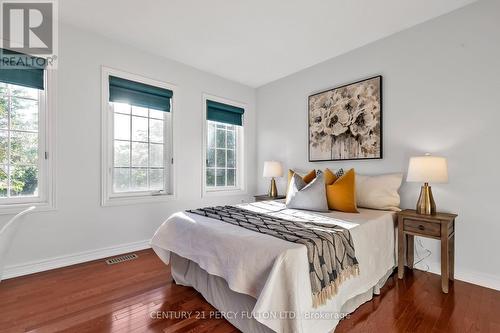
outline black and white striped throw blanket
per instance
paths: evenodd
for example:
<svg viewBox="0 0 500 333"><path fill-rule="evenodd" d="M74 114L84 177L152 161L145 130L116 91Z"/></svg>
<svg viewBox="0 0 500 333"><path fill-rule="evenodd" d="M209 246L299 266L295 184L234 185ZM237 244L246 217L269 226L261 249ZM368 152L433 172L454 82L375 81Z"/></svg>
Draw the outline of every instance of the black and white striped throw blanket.
<svg viewBox="0 0 500 333"><path fill-rule="evenodd" d="M218 206L189 210L188 212L204 216L236 225L257 232L273 236L290 242L304 244L307 248L313 303L314 308L324 304L329 299L335 296L341 283L347 279L359 274L358 262L355 256L354 244L349 230L339 226L308 221L293 221L232 206Z"/></svg>

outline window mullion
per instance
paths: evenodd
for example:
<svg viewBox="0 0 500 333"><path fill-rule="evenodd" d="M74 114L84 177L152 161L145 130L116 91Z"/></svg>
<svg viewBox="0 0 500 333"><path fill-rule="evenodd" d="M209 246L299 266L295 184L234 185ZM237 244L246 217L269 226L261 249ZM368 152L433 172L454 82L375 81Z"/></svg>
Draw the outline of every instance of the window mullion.
<svg viewBox="0 0 500 333"><path fill-rule="evenodd" d="M130 191L132 183L132 148L133 146L132 141L132 137L133 129L132 131L133 122L132 107L133 106L129 105L129 115L130 119L129 134L129 162L128 175L129 173L128 182L128 190Z"/></svg>
<svg viewBox="0 0 500 333"><path fill-rule="evenodd" d="M7 85L8 96L7 105L7 160L7 198L11 198L11 106L12 108L11 90L10 85Z"/></svg>
<svg viewBox="0 0 500 333"><path fill-rule="evenodd" d="M217 125L214 121L213 131L214 129L214 163L213 167L214 171L214 183L213 187L216 188L217 186L217 157L218 153L217 146Z"/></svg>
<svg viewBox="0 0 500 333"><path fill-rule="evenodd" d="M234 127L233 130L234 150L233 152L234 164L233 169L234 167L234 184L237 188L239 185L238 178L238 140L237 131L238 131L237 127Z"/></svg>
<svg viewBox="0 0 500 333"><path fill-rule="evenodd" d="M36 133L38 142L37 144L38 154L37 153L38 158L36 168L37 166L38 190L38 196L44 196L45 193L44 188L48 185L46 177L46 170L48 163L49 153L47 143L47 138L46 133L41 129L47 128L46 125L48 121L47 116L47 108L46 99L42 96L42 92L43 91L39 90L37 96L38 96L37 105L38 109L37 122L38 124Z"/></svg>
<svg viewBox="0 0 500 333"><path fill-rule="evenodd" d="M171 116L164 112L162 122L163 120L163 189L165 192L170 191L169 187L171 183L171 169L173 165L172 160L172 151L170 150L174 148L170 145L171 141L171 136L167 133L167 129L172 129L171 124ZM167 170L169 171L167 174Z"/></svg>
<svg viewBox="0 0 500 333"><path fill-rule="evenodd" d="M217 173L218 169L217 160L218 162L217 158L219 153L219 148L218 150L217 145L215 142L215 153L214 170L214 187L217 187ZM216 134L216 129L215 132Z"/></svg>
<svg viewBox="0 0 500 333"><path fill-rule="evenodd" d="M151 156L151 149L150 130L150 119L151 121L150 114L150 110L148 107L148 119L147 117L148 123L147 133L148 151L148 157L146 173L147 182L148 190L151 190L150 179Z"/></svg>
<svg viewBox="0 0 500 333"><path fill-rule="evenodd" d="M108 150L110 153L108 158L106 161L106 169L108 170L108 174L111 180L107 185L109 191L114 192L115 167L114 163L115 149L114 150L115 143L114 136L115 130L114 125L115 127L115 108L113 103L107 103L108 107L111 108L111 116L107 115L107 118L110 124L108 124L106 136L110 143L108 143Z"/></svg>
<svg viewBox="0 0 500 333"><path fill-rule="evenodd" d="M225 185L227 188L228 184L228 146L227 138L228 134L228 127L226 124L225 129L225 167L224 171L225 175Z"/></svg>

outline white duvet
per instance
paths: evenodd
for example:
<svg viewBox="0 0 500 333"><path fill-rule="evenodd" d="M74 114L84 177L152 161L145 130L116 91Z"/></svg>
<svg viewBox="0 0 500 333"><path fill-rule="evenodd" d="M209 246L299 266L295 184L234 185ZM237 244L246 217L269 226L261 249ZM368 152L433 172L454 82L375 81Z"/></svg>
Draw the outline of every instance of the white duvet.
<svg viewBox="0 0 500 333"><path fill-rule="evenodd" d="M171 251L196 263L210 274L224 278L231 290L252 296L257 300L252 313L256 320L277 332L327 332L336 326L341 316L340 309L350 299L365 292L376 285L395 265L395 212L361 209L359 214L334 212L322 213L287 209L282 202L270 201L238 205L243 208L288 219L306 219L326 223L338 224L350 230L353 239L360 270L359 276L346 280L341 286L336 296L324 305L314 309L312 303L306 247L252 231L220 221L194 214L180 212L172 215L159 228L151 241L151 246L161 259L168 265Z"/></svg>

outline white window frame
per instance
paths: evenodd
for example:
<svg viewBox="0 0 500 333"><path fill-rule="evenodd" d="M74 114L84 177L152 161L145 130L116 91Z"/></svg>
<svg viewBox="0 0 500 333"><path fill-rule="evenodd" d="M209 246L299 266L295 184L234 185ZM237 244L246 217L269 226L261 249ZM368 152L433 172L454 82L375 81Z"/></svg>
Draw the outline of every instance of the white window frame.
<svg viewBox="0 0 500 333"><path fill-rule="evenodd" d="M176 86L123 71L103 66L102 67L102 77L101 138L101 206L113 206L168 201L176 198L176 191L173 134L174 130L175 108ZM164 164L167 175L166 184L169 185L166 191L140 191L117 193L113 192L113 179L112 175L113 169L114 115L113 109L110 105L109 100L109 76L113 76L170 90L174 93L171 102L171 110L165 118L164 123L164 135L165 143Z"/></svg>
<svg viewBox="0 0 500 333"><path fill-rule="evenodd" d="M202 99L203 110L202 115L202 122L203 126L202 137L202 197L224 196L231 195L247 195L246 191L245 152L246 151L244 141L245 113L242 116L242 126L237 126L236 159L236 186L214 187L208 187L206 184L206 177L207 139L208 131L207 108L207 100L209 100L225 104L241 108L246 111L246 104L220 97L204 93Z"/></svg>
<svg viewBox="0 0 500 333"><path fill-rule="evenodd" d="M0 199L0 214L10 214L17 213L31 206L36 206L38 211L46 211L56 209L55 190L55 163L56 157L55 150L52 149L55 136L56 122L55 124L56 90L57 84L54 70L45 70L44 83L44 90L39 95L38 142L39 147L38 152L38 161L39 173L38 178L39 192L39 196Z"/></svg>

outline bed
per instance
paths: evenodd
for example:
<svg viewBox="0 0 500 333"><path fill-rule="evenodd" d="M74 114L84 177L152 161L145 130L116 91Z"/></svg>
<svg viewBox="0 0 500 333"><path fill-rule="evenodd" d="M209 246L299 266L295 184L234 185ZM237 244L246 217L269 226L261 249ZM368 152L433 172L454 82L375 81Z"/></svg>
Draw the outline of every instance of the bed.
<svg viewBox="0 0 500 333"><path fill-rule="evenodd" d="M335 296L319 307L313 307L308 269L307 252L305 245L290 242L207 217L185 212L174 213L159 227L151 241L151 246L164 263L170 264L173 277L178 284L194 287L236 327L244 332L331 332L343 317L377 294L393 271L395 264L395 212L361 209L359 214L335 212L321 213L299 210L287 209L282 201L266 201L239 205L245 209L291 220L305 219L321 223L330 223L342 226L351 232L359 265L359 275L344 281Z"/></svg>

